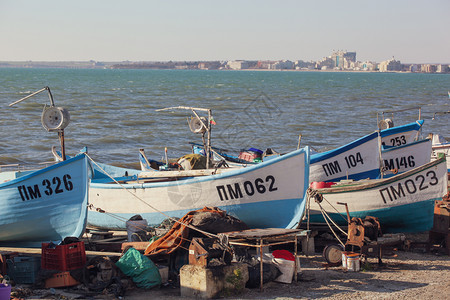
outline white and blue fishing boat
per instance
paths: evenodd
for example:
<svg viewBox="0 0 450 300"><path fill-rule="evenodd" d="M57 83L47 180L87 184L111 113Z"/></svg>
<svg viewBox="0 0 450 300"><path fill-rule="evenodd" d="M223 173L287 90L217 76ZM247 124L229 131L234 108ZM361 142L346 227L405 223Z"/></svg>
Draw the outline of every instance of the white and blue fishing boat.
<svg viewBox="0 0 450 300"><path fill-rule="evenodd" d="M438 155L441 153L445 155L447 160L447 172L450 173L450 142L446 141L445 138L438 134L433 134L432 137L432 150L431 159L433 160L437 159Z"/></svg>
<svg viewBox="0 0 450 300"><path fill-rule="evenodd" d="M64 150L62 156L64 161L42 168L25 169L21 166L10 166L0 172L0 245L15 246L40 247L42 242L58 242L67 237L79 237L84 233L87 220L88 190L88 164L86 155L82 154L70 159L65 160ZM55 106L50 89L46 87L9 105L14 105L32 96L44 91L48 91L51 107L45 107L41 118L43 127L49 131L58 133L62 149L64 149L64 128L68 125L70 118L68 111L63 108ZM11 167L20 167L20 170L10 170Z"/></svg>
<svg viewBox="0 0 450 300"><path fill-rule="evenodd" d="M121 177L125 177L136 175L142 172L139 170L128 168L119 167L102 163L97 162L94 164L89 160L89 178L99 180L104 179L108 180L112 177L120 180ZM57 150L55 145L51 149L55 161L59 162L63 161L63 159L61 151ZM87 147L83 147L77 155L89 153ZM66 158L70 158L71 156L66 155Z"/></svg>
<svg viewBox="0 0 450 300"><path fill-rule="evenodd" d="M80 237L84 232L87 220L88 190L88 163L85 155L80 155L39 170L25 171L4 171L0 173L0 245L40 247L42 242L61 241L66 237Z"/></svg>
<svg viewBox="0 0 450 300"><path fill-rule="evenodd" d="M143 172L136 176L131 176L127 179L122 178L119 185L111 179L108 183L103 180L92 180L90 186L90 196L89 201L95 209L89 211L88 224L95 227L110 229L125 229L125 221L137 214L141 215L151 225L158 225L165 219L169 217L181 217L190 211L202 208L206 206L218 207L224 210L229 214L243 221L251 228L264 228L268 227L283 228L292 228L298 225L305 209L305 195L309 182L309 147L298 150L262 163L237 169L211 169L180 171L157 171Z"/></svg>
<svg viewBox="0 0 450 300"><path fill-rule="evenodd" d="M310 223L326 224L319 206L339 225L347 225L346 208L338 203L347 203L350 217L364 218L366 216L373 216L378 218L384 232L389 233L429 231L433 226L434 208L434 202L441 199L447 192L447 174L445 157L442 156L436 160L392 177L384 179L364 180L333 185L327 188L314 189L310 194L320 201L321 206L311 199L310 206Z"/></svg>
<svg viewBox="0 0 450 300"><path fill-rule="evenodd" d="M356 140L350 143L335 149L325 152L312 154L310 164L310 182L327 182L338 181L344 179L350 179L357 180L369 178L373 179L380 176L380 157L382 149L382 145L389 146L399 146L406 145L412 142L416 139L423 124L423 119L418 121L408 124L377 131Z"/></svg>

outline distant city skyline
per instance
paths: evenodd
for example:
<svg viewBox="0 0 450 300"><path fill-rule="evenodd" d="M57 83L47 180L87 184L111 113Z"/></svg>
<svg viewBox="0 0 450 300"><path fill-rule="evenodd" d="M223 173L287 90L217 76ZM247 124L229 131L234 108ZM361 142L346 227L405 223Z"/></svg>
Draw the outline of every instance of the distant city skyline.
<svg viewBox="0 0 450 300"><path fill-rule="evenodd" d="M0 61L87 61L91 60L112 62L131 61L195 61L258 60L293 60L316 61L328 56L334 49L358 53L357 61L385 61L394 58L404 63L428 64L450 64L450 42L447 31L450 26L450 0L399 0L395 1L383 0L374 2L353 0L291 1L242 1L230 0L225 2L200 0L186 1L176 0L167 2L138 0L126 2L112 0L80 1L72 2L53 0L1 0L0 5L0 32L1 40Z"/></svg>

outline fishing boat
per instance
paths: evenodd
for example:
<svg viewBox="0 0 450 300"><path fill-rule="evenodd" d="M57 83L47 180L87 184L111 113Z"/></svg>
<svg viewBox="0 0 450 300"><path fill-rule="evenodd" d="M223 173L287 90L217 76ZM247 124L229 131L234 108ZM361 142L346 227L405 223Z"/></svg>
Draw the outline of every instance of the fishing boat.
<svg viewBox="0 0 450 300"><path fill-rule="evenodd" d="M42 242L61 241L66 237L80 237L84 232L87 220L88 188L88 163L85 155L80 155L75 157L42 169L26 171L5 171L0 173L0 245L4 246L8 245L36 247L40 247Z"/></svg>
<svg viewBox="0 0 450 300"><path fill-rule="evenodd" d="M310 190L309 195L320 203L320 205L311 199L309 222L314 223L326 224L321 211L327 212L331 219L339 225L347 225L346 208L338 203L346 203L351 217L363 218L367 216L378 217L383 233L417 232L430 230L433 226L434 202L441 199L447 192L447 179L446 160L443 155L436 160L413 169L386 179L363 180L339 183L328 187L319 186Z"/></svg>
<svg viewBox="0 0 450 300"><path fill-rule="evenodd" d="M413 142L417 137L419 131L423 124L423 120L419 120L415 122L401 126L388 128L383 130L374 132L345 145L335 149L324 152L312 154L310 162L310 182L327 182L338 181L344 179L350 179L357 180L369 178L374 179L380 176L380 155L384 147L405 146ZM402 149L406 151L407 147Z"/></svg>
<svg viewBox="0 0 450 300"><path fill-rule="evenodd" d="M335 149L325 152L320 153L316 152L311 154L310 169L310 181L336 181L344 179L352 179L356 180L369 178L371 179L380 178L383 174L387 176L393 175L388 172L392 169L394 173L401 172L418 165L426 163L430 160L424 153L430 153L428 142L426 144L417 144L409 145L417 139L419 131L422 127L424 121L420 120L406 125L394 127L392 119L386 118L378 122L379 132L374 132L350 143ZM212 147L210 155L214 160L227 162L231 166L236 166L256 163L257 162L244 160L236 156L230 155L228 150ZM194 153L205 155L206 151L203 145L194 143L190 143ZM280 155L277 152L276 155L263 156L263 161ZM397 162L397 167L393 168L389 168L393 163ZM417 149L426 150L422 153L417 151ZM143 166L142 170L150 169Z"/></svg>
<svg viewBox="0 0 450 300"><path fill-rule="evenodd" d="M432 150L432 143L429 138L398 146L381 146L381 157L382 169L377 178L388 177L401 173L430 162L430 158Z"/></svg>
<svg viewBox="0 0 450 300"><path fill-rule="evenodd" d="M450 172L450 142L446 141L445 138L438 134L431 134L432 142L432 150L431 159L433 160L437 159L437 158L440 152L441 153L445 155L447 160L447 170L449 174Z"/></svg>
<svg viewBox="0 0 450 300"><path fill-rule="evenodd" d="M296 226L303 215L305 206L305 195L309 182L309 148L305 147L269 161L243 168L190 170L186 171L157 171L143 172L136 176L131 176L127 179L122 178L119 185L112 180L108 182L95 180L91 180L89 201L94 209L89 211L88 218L88 224L95 227L110 229L125 229L125 221L137 214L141 215L151 225L158 225L165 219L169 217L181 217L190 211L202 208L206 206L218 207L233 216L243 221L251 228L264 228L268 227L283 228L291 228Z"/></svg>
<svg viewBox="0 0 450 300"><path fill-rule="evenodd" d="M67 237L79 237L84 233L87 220L88 188L88 168L87 157L83 154L66 160L63 153L64 161L42 168L34 167L28 170L21 166L12 166L1 168L0 177L0 245L5 246L15 246L40 247L42 242L58 242ZM64 128L68 125L69 119L68 111L54 105L52 96L49 87L40 90L9 105L11 106L43 91L48 91L52 106L44 108L42 115L42 124L48 131L58 132L63 150L64 148Z"/></svg>
<svg viewBox="0 0 450 300"><path fill-rule="evenodd" d="M119 167L103 163L97 162L94 164L89 160L88 168L89 174L89 178L98 180L105 179L109 180L111 177L119 179L122 177L126 177L136 175L142 172L139 170L128 168ZM59 162L64 160L63 159L61 151L57 150L54 145L51 150L55 161ZM89 153L87 147L82 148L77 155ZM70 158L72 157L66 154L66 158Z"/></svg>

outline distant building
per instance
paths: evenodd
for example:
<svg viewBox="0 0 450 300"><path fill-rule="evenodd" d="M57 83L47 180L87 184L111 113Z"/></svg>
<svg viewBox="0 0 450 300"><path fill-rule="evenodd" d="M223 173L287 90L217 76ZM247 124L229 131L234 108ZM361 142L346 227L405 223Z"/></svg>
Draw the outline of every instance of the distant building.
<svg viewBox="0 0 450 300"><path fill-rule="evenodd" d="M369 61L365 61L367 62L363 62L359 63L359 66L360 70L367 71L374 71L376 68L376 63L371 62Z"/></svg>
<svg viewBox="0 0 450 300"><path fill-rule="evenodd" d="M277 62L275 61L258 61L256 67L258 69L271 69L271 66L275 63Z"/></svg>
<svg viewBox="0 0 450 300"><path fill-rule="evenodd" d="M327 69L334 69L335 67L335 61L331 58L333 57L326 57L316 63L316 69L326 70Z"/></svg>
<svg viewBox="0 0 450 300"><path fill-rule="evenodd" d="M411 64L408 69L410 72L416 72L420 71L419 66L416 64Z"/></svg>
<svg viewBox="0 0 450 300"><path fill-rule="evenodd" d="M207 70L214 70L218 69L223 66L222 65L219 61L209 61L205 62L200 62L198 65L198 69Z"/></svg>
<svg viewBox="0 0 450 300"><path fill-rule="evenodd" d="M249 62L241 60L238 60L234 61L229 61L227 64L227 65L230 69L237 70L244 69L248 69L250 64L249 63Z"/></svg>
<svg viewBox="0 0 450 300"><path fill-rule="evenodd" d="M345 69L351 69L351 63L355 63L356 61L356 52L348 52L340 50L341 51L335 51L331 56L332 61L333 60L334 64L333 68L344 70Z"/></svg>
<svg viewBox="0 0 450 300"><path fill-rule="evenodd" d="M426 64L422 64L421 67L421 72L428 73L435 73L437 69L437 66L436 65Z"/></svg>
<svg viewBox="0 0 450 300"><path fill-rule="evenodd" d="M400 71L402 70L402 66L401 62L396 60L393 58L390 60L384 61L380 63L378 68L380 72L396 71Z"/></svg>
<svg viewBox="0 0 450 300"><path fill-rule="evenodd" d="M440 64L436 65L436 73L448 73L450 71L449 69L449 65L445 65Z"/></svg>
<svg viewBox="0 0 450 300"><path fill-rule="evenodd" d="M292 61L286 60L281 60L283 61L278 61L271 65L270 68L271 69L277 70L284 69L294 69L294 63Z"/></svg>

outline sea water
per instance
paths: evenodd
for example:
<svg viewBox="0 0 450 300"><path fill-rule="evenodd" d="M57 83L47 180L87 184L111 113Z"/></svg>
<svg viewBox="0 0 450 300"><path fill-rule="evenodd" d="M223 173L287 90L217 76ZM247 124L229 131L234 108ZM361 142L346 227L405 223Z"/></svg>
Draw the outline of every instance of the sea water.
<svg viewBox="0 0 450 300"><path fill-rule="evenodd" d="M138 167L138 148L144 148L148 156L155 159L161 159L167 146L169 158L177 158L192 151L188 142L201 142L201 136L190 131L187 123L193 114L188 110L156 111L161 108L183 106L211 109L215 123L212 130L212 145L237 153L242 149L253 147L263 150L270 148L281 153L296 150L300 139L300 147L308 145L318 151L330 150L377 130L377 113L393 110L413 109L384 116L393 119L395 126L416 121L420 111L413 107L421 107L421 116L425 121L421 134L438 133L450 139L450 115L440 115L433 119L435 112L449 111L450 74L377 73L272 71L145 70L83 69L24 69L2 68L0 72L0 125L0 164L23 163L36 163L52 160L51 145L59 146L58 135L53 132L48 132L41 126L41 116L44 106L50 104L48 95L43 92L12 107L7 105L47 86L51 88L55 105L70 110L70 124L65 130L65 142L67 154L76 154L82 147L87 146L91 157L97 161L121 166Z"/></svg>

